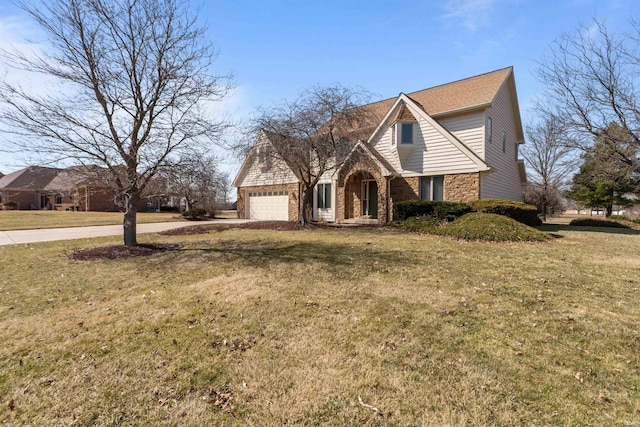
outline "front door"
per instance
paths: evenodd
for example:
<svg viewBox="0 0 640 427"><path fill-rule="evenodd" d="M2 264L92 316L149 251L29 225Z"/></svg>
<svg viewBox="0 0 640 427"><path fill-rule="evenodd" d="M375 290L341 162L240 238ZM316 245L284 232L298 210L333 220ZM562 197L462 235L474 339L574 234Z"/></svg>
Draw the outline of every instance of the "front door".
<svg viewBox="0 0 640 427"><path fill-rule="evenodd" d="M374 180L364 180L363 183L362 200L363 204L362 209L363 216L368 216L372 218L377 218L378 208L378 195L377 182Z"/></svg>

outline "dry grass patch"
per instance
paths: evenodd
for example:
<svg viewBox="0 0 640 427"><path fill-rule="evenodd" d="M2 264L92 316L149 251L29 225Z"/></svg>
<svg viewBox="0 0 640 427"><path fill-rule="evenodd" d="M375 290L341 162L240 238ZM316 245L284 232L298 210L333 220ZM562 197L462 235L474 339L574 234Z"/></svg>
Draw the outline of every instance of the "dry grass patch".
<svg viewBox="0 0 640 427"><path fill-rule="evenodd" d="M95 226L102 225L115 225L122 224L123 218L123 213L119 212L82 212L60 211L6 211L0 210L0 231L31 229L38 229L68 227ZM164 213L140 212L137 216L138 223L148 223L182 221L183 220L177 213Z"/></svg>
<svg viewBox="0 0 640 427"><path fill-rule="evenodd" d="M260 230L228 230L223 233L173 237L145 236L150 242L180 243L182 249L139 258L86 262L70 261L66 255L90 243L67 242L1 247L0 315L0 422L30 424L307 425L572 425L635 422L640 415L640 333L636 316L640 310L640 266L632 263L602 263L603 258L632 258L637 251L638 235L576 231L570 227L556 232L560 238L545 244L464 242L385 230L338 230L324 229L283 232ZM91 246L112 244L113 238L91 240Z"/></svg>

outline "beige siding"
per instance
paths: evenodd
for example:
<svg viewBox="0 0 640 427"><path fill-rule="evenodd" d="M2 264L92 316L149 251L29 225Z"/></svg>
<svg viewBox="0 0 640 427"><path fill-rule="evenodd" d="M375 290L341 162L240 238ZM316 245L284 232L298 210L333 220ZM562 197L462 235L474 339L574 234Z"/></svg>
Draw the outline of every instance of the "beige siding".
<svg viewBox="0 0 640 427"><path fill-rule="evenodd" d="M413 176L447 174L478 172L478 166L466 155L457 148L444 134L425 119L420 118L416 141L412 146L402 145L398 146L392 143L392 137L391 120L385 123L385 127L372 142L372 146L385 157L394 168L406 177ZM409 104L408 106L415 117L420 117L421 112L414 110ZM458 124L462 132L462 125ZM479 120L475 119L476 125Z"/></svg>
<svg viewBox="0 0 640 427"><path fill-rule="evenodd" d="M517 139L516 134L516 119L513 113L513 104L510 94L509 86L505 84L499 92L493 104L485 113L485 125L487 116L492 118L492 143L486 142L486 162L491 168L491 172L481 176L481 199L500 199L521 200L522 196L521 186L517 163L515 159L515 152ZM506 134L505 152L503 152L502 134L504 130Z"/></svg>
<svg viewBox="0 0 640 427"><path fill-rule="evenodd" d="M396 171L402 171L399 158L397 152L392 144L392 139L391 118L384 125L383 129L371 142L372 147L380 153L391 165ZM391 117L393 117L392 113Z"/></svg>
<svg viewBox="0 0 640 427"><path fill-rule="evenodd" d="M403 176L425 175L448 174L467 173L477 171L478 167L469 157L462 152L438 129L422 117L419 121L419 129L415 149L412 154L408 159L403 169Z"/></svg>
<svg viewBox="0 0 640 427"><path fill-rule="evenodd" d="M264 140L259 140L251 151L244 164L242 174L238 177L236 185L238 187L285 184L299 182L295 175L285 162L281 159L269 154L268 145L268 141Z"/></svg>
<svg viewBox="0 0 640 427"><path fill-rule="evenodd" d="M484 161L485 156L484 143L484 116L483 112L473 113L439 119L438 123L446 129L473 151Z"/></svg>

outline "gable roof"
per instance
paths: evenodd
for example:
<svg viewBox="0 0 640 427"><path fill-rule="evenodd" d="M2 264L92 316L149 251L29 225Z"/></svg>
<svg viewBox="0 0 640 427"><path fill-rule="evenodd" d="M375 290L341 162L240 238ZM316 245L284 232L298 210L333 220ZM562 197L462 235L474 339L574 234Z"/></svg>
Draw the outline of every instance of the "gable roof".
<svg viewBox="0 0 640 427"><path fill-rule="evenodd" d="M17 190L42 190L55 178L60 171L60 169L36 166L31 166L26 168L9 174L0 178L0 188L3 188Z"/></svg>
<svg viewBox="0 0 640 427"><path fill-rule="evenodd" d="M453 145L476 165L480 171L487 171L491 168L478 155L436 121L423 109L421 105L416 103L413 99L404 93L400 93L376 129L371 135L367 142L370 144L377 134L384 128L384 124L388 121L391 115L395 110L405 108L407 104L413 105L416 109L420 118L426 121L442 135Z"/></svg>
<svg viewBox="0 0 640 427"><path fill-rule="evenodd" d="M493 100L505 81L513 72L512 66L437 86L406 94L430 115L434 116L488 106ZM381 118L392 106L398 97L394 97L366 105Z"/></svg>

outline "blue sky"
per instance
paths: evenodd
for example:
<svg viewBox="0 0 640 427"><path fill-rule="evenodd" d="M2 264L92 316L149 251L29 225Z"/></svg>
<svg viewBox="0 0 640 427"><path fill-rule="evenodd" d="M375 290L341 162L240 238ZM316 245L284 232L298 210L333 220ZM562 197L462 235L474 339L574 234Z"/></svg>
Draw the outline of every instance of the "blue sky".
<svg viewBox="0 0 640 427"><path fill-rule="evenodd" d="M565 1L503 0L383 1L379 0L307 1L280 0L270 1L204 1L200 17L209 24L211 38L220 52L215 66L220 73L233 72L236 89L215 111L244 119L259 105L267 106L286 98L293 98L303 88L318 84L324 85L338 82L348 86L359 85L375 94L376 100L391 97L401 92L410 92L512 65L515 71L520 107L524 121L533 118L530 109L534 98L544 88L534 77L537 62L561 32L576 30L579 24L591 25L593 17L604 20L610 28L624 31L631 17L640 17L640 4L632 0L573 0ZM33 28L27 18L6 0L0 0L0 47L21 42L22 38L33 36ZM0 153L0 172L6 173L23 166L18 159ZM231 158L224 163L232 176L239 165Z"/></svg>

